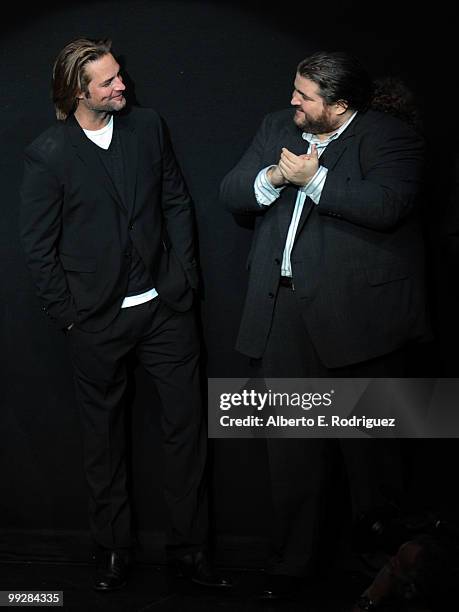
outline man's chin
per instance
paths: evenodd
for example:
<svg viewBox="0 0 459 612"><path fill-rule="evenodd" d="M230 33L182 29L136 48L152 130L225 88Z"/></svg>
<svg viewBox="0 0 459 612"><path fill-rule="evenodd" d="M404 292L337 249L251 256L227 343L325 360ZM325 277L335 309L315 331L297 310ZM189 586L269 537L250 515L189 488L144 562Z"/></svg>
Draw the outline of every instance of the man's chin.
<svg viewBox="0 0 459 612"><path fill-rule="evenodd" d="M123 109L126 105L126 98L122 97L124 98L122 98L118 100L113 100L112 103L112 110L114 111L118 111Z"/></svg>
<svg viewBox="0 0 459 612"><path fill-rule="evenodd" d="M303 117L297 113L294 114L293 120L295 124L298 128L303 129L305 122Z"/></svg>

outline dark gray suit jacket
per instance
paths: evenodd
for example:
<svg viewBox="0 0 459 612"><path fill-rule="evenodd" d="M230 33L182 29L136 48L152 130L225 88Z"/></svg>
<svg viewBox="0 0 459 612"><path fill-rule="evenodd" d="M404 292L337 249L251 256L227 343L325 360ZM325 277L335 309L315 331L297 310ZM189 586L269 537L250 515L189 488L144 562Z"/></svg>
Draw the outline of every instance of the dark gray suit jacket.
<svg viewBox="0 0 459 612"><path fill-rule="evenodd" d="M162 299L176 310L187 310L192 304L192 289L197 286L197 272L194 254L193 218L191 201L174 155L165 123L154 110L133 108L130 112L114 116L114 128L119 132L125 170L126 198L123 202L94 145L85 135L72 114L65 122L58 122L37 138L26 150L24 177L21 192L21 236L28 263L45 311L61 329L73 321L88 332L103 329L114 319L126 294L133 244L153 278L154 284Z"/></svg>
<svg viewBox="0 0 459 612"><path fill-rule="evenodd" d="M377 357L400 347L409 339L429 337L424 290L424 251L416 204L421 185L423 165L423 141L410 127L389 115L370 111L359 113L339 138L329 144L319 162L329 169L319 205L306 198L291 257L294 284L309 334L323 363L330 368L343 366ZM278 200L269 207L260 207L254 196L254 179L262 168L278 162L282 146L298 154L306 152L305 142L293 121L293 110L289 109L268 115L264 120L250 147L236 166L222 181L221 198L231 212L256 214L256 227L248 263L250 272L248 290L236 348L241 352L255 358L262 357L269 332L278 288L283 249L297 194L297 187L287 185Z"/></svg>

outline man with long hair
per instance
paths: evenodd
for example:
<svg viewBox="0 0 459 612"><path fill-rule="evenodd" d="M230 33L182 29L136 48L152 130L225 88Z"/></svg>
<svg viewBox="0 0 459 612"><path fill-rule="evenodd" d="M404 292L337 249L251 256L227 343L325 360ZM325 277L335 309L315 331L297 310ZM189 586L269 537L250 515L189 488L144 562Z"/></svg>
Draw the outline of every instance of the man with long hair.
<svg viewBox="0 0 459 612"><path fill-rule="evenodd" d="M132 350L154 380L161 403L164 462L164 491L170 519L168 554L178 570L204 586L228 586L228 582L216 576L208 562L206 549L207 527L206 489L204 476L206 453L199 379L199 346L192 295L197 286L197 268L194 251L192 202L174 155L166 124L153 109L127 108L126 86L109 40L76 39L65 46L55 61L53 72L53 97L58 121L27 147L22 188L21 239L45 314L67 335L70 344L83 433L84 461L90 496L89 515L92 534L102 553L100 568L93 587L106 592L125 586L134 540L126 482L125 437L123 422L123 398L127 383L126 358Z"/></svg>

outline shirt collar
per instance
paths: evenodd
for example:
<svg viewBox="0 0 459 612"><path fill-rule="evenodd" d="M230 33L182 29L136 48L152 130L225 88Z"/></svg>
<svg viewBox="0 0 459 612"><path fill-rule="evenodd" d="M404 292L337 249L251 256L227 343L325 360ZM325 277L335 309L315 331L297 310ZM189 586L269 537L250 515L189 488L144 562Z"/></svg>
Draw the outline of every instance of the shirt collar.
<svg viewBox="0 0 459 612"><path fill-rule="evenodd" d="M333 134L323 141L319 141L316 135L314 134L303 132L302 138L310 143L316 144L318 148L322 148L327 146L331 141L337 139L353 120L357 114L356 110L346 122L337 129Z"/></svg>

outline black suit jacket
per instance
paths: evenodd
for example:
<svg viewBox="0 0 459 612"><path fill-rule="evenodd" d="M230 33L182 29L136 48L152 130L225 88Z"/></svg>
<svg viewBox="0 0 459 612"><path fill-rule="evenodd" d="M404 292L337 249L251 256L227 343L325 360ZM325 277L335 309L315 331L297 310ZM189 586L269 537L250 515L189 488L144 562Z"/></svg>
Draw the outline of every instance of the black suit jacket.
<svg viewBox="0 0 459 612"><path fill-rule="evenodd" d="M198 282L194 253L193 222L191 201L174 155L165 123L154 110L134 108L129 112L114 116L114 128L119 133L124 162L126 190L124 201L118 193L94 145L85 135L73 115L64 122L58 122L36 139L26 150L24 175L21 192L21 237L27 260L46 313L62 328L74 321L87 332L105 328L118 313L127 287L133 244L152 276L156 288L162 299L176 310L187 310L192 304L192 290Z"/></svg>
<svg viewBox="0 0 459 612"><path fill-rule="evenodd" d="M410 338L428 337L428 330L424 291L424 255L422 238L416 207L423 166L423 142L407 125L389 115L370 111L357 115L340 137L328 145L319 162L329 169L319 205L306 198L291 257L294 284L309 334L323 363L331 368L367 360L397 349ZM237 343L237 350L257 359L263 355L272 319L284 246L297 194L296 186L286 186L277 201L268 207L261 207L254 197L254 180L261 169L279 161L282 146L297 154L305 153L307 144L293 121L293 111L289 109L266 116L248 151L222 182L221 199L232 212L253 214L257 217L254 237L248 263L250 272L248 290Z"/></svg>

